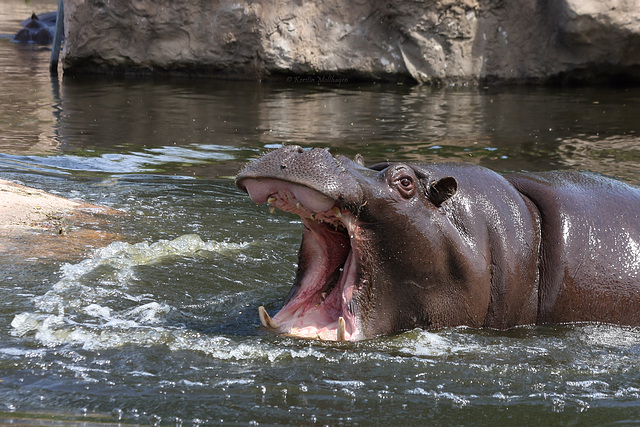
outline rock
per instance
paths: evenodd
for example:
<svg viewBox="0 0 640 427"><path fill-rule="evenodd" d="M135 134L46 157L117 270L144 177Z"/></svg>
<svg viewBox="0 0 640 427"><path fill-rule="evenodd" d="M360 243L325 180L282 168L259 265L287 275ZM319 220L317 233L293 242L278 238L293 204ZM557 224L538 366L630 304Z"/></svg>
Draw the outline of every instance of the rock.
<svg viewBox="0 0 640 427"><path fill-rule="evenodd" d="M68 260L86 253L90 249L103 246L124 238L109 229L108 217L125 215L122 212L108 208L70 200L4 180L0 180L0 253L3 257L3 261L15 263L33 261L46 262Z"/></svg>
<svg viewBox="0 0 640 427"><path fill-rule="evenodd" d="M308 76L300 81L319 83L343 82L347 79L386 80L412 79L421 83L477 83L486 81L539 82L579 80L587 82L621 78L634 82L640 81L640 13L636 0L560 0L553 2L538 0L447 0L427 1L389 0L385 2L366 0L289 1L272 3L240 1L193 2L186 0L141 0L130 2L105 2L101 0L66 0L65 5L66 40L63 53L65 72L141 73L162 72L203 74L226 78L271 79L295 76Z"/></svg>

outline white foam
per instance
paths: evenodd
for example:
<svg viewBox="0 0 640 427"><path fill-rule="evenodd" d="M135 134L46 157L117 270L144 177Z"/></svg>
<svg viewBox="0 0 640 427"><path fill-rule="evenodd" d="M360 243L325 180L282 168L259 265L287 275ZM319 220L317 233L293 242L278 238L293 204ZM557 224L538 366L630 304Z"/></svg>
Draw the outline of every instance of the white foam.
<svg viewBox="0 0 640 427"><path fill-rule="evenodd" d="M450 392L445 392L427 391L420 387L415 388L407 390L406 393L409 394L429 396L433 398L437 401L449 401L456 406L461 407L468 405L471 401L469 399Z"/></svg>
<svg viewBox="0 0 640 427"><path fill-rule="evenodd" d="M457 353L477 352L477 346L470 344L466 345L456 340L451 340L446 337L436 333L420 330L416 330L406 335L399 350L410 355L421 357L434 357Z"/></svg>
<svg viewBox="0 0 640 427"><path fill-rule="evenodd" d="M329 380L327 379L323 382L333 385L348 389L359 389L365 386L365 383L361 381L357 380L343 380L345 381L337 380Z"/></svg>
<svg viewBox="0 0 640 427"><path fill-rule="evenodd" d="M605 389L609 389L609 384L603 381L597 380L585 380L581 381L567 381L566 385L580 389L588 390L601 389L599 390Z"/></svg>
<svg viewBox="0 0 640 427"><path fill-rule="evenodd" d="M26 350L17 348L13 348L9 347L10 348L1 348L0 353L8 356L31 357L41 357L44 353L40 350Z"/></svg>
<svg viewBox="0 0 640 427"><path fill-rule="evenodd" d="M47 293L33 298L35 311L17 314L11 322L13 336L30 335L47 347L74 343L90 349L110 348L130 344L143 345L164 344L177 341L186 331L162 324L165 318L175 309L165 302L155 301L152 294L135 294L140 289L129 289L135 277L134 267L156 263L169 256L195 256L204 252L230 252L239 251L249 245L245 243L204 242L198 235L185 235L172 240L163 240L153 243L143 242L135 244L117 242L98 250L89 258L77 264L66 264L61 267L61 278Z"/></svg>

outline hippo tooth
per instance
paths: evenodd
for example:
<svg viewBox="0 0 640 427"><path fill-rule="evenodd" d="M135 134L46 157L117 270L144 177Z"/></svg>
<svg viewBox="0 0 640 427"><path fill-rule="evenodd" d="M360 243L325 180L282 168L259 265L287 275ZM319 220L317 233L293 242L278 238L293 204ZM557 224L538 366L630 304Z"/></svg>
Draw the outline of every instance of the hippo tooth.
<svg viewBox="0 0 640 427"><path fill-rule="evenodd" d="M311 220L315 220L316 215L313 211L310 215Z"/></svg>
<svg viewBox="0 0 640 427"><path fill-rule="evenodd" d="M303 205L299 202L296 203L296 208L300 209L302 206Z"/></svg>
<svg viewBox="0 0 640 427"><path fill-rule="evenodd" d="M345 321L343 317L339 317L338 321L337 340L338 341L342 341L340 342L346 341L345 325Z"/></svg>
<svg viewBox="0 0 640 427"><path fill-rule="evenodd" d="M271 206L269 209L269 211L272 215L275 211L275 207Z"/></svg>
<svg viewBox="0 0 640 427"><path fill-rule="evenodd" d="M326 292L322 292L321 295L321 300L324 301L326 299L327 295L327 293Z"/></svg>
<svg viewBox="0 0 640 427"><path fill-rule="evenodd" d="M276 201L276 198L272 196L271 196L267 199L267 203L270 204L271 204Z"/></svg>
<svg viewBox="0 0 640 427"><path fill-rule="evenodd" d="M332 210L334 214L337 218L341 218L342 216L340 208L338 206L334 206L332 209Z"/></svg>
<svg viewBox="0 0 640 427"><path fill-rule="evenodd" d="M259 317L262 325L267 328L276 329L277 327L276 323L275 323L269 315L266 310L263 306L259 306Z"/></svg>

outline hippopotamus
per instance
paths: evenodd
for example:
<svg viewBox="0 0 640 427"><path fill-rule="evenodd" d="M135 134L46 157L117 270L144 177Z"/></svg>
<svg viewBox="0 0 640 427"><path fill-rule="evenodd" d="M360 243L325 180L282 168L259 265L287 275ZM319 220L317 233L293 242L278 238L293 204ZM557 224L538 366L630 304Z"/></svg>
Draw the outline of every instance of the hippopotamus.
<svg viewBox="0 0 640 427"><path fill-rule="evenodd" d="M21 22L23 28L16 33L11 40L18 42L27 43L49 44L53 42L53 37L55 32L55 28L57 16L57 12L48 12L40 14L40 17L33 12L31 17Z"/></svg>
<svg viewBox="0 0 640 427"><path fill-rule="evenodd" d="M596 174L567 171L501 174L477 165L460 163L413 164L387 161L366 167L360 155L354 161L321 148L303 149L297 146L284 146L248 164L236 177L237 188L248 193L252 201L301 216L303 232L295 280L281 310L272 318L261 305L257 311L263 326L279 333L299 337L334 341L356 341L418 328L429 330L461 326L502 330L522 325L594 322L624 325L640 325L640 188Z"/></svg>

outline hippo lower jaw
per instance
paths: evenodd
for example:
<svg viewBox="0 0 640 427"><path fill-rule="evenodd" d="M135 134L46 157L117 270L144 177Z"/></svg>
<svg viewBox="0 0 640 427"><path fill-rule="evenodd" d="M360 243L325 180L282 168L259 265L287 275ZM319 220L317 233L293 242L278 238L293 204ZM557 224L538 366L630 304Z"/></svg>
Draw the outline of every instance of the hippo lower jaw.
<svg viewBox="0 0 640 427"><path fill-rule="evenodd" d="M308 187L274 179L249 178L242 181L253 201L257 203L269 203L271 212L277 208L300 216L304 225L304 232L295 284L283 308L271 319L263 307L259 307L259 317L264 327L287 335L332 341L356 341L363 338L359 320L354 314L355 307L354 294L358 287L359 268L356 244L359 229L356 218L336 201Z"/></svg>

